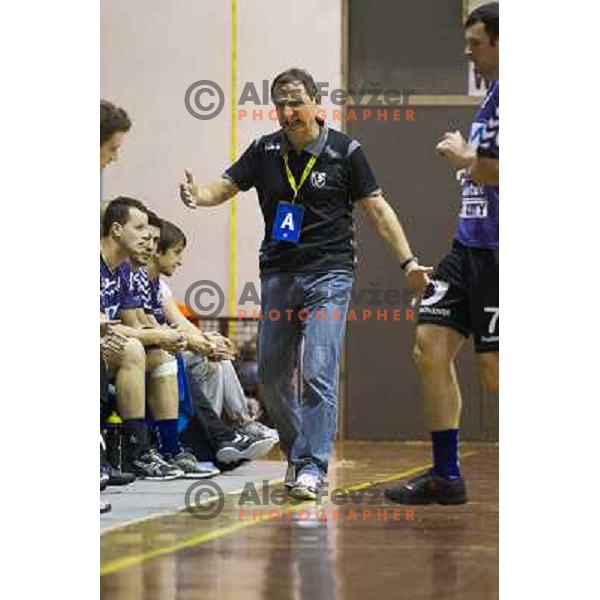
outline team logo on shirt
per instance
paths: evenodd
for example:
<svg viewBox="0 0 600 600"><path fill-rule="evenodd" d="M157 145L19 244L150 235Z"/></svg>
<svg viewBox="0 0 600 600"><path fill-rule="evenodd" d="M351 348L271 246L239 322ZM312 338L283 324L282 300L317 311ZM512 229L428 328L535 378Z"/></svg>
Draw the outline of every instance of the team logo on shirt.
<svg viewBox="0 0 600 600"><path fill-rule="evenodd" d="M469 143L472 147L477 148L481 141L485 131L485 123L477 122L472 124L469 140Z"/></svg>
<svg viewBox="0 0 600 600"><path fill-rule="evenodd" d="M484 219L488 217L488 201L484 198L463 198L460 214L460 218L465 219Z"/></svg>
<svg viewBox="0 0 600 600"><path fill-rule="evenodd" d="M310 177L312 186L317 189L321 189L325 186L326 180L326 174L323 172L313 172Z"/></svg>

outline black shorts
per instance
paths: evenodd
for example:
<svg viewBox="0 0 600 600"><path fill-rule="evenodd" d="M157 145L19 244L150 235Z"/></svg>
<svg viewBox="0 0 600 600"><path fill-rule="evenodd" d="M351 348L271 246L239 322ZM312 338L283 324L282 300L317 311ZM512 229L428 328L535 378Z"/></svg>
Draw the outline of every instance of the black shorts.
<svg viewBox="0 0 600 600"><path fill-rule="evenodd" d="M451 250L439 264L434 274L432 283L427 290L420 305L418 324L434 324L452 328L466 337L473 333L476 352L499 351L499 250L494 250L466 247L455 240Z"/></svg>

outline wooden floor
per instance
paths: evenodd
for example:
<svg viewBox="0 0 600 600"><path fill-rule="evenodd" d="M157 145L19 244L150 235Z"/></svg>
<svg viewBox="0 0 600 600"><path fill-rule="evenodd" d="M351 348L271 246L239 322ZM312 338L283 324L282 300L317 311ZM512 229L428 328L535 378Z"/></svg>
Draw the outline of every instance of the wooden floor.
<svg viewBox="0 0 600 600"><path fill-rule="evenodd" d="M255 496L245 495L246 504L240 504L241 494L227 495L219 515L211 519L196 519L186 511L109 531L101 537L101 596L103 600L163 600L276 598L280 600L301 598L341 600L391 598L450 600L485 600L498 598L498 450L496 444L463 444L462 470L469 487L470 503L456 507L431 506L406 508L387 502L380 493L389 481L412 476L429 465L429 446L420 444L339 442L331 469L329 489L320 506L310 503L291 505L284 497L281 483L269 484ZM332 491L344 487L347 498L335 497ZM263 502L264 489L270 492L267 502Z"/></svg>

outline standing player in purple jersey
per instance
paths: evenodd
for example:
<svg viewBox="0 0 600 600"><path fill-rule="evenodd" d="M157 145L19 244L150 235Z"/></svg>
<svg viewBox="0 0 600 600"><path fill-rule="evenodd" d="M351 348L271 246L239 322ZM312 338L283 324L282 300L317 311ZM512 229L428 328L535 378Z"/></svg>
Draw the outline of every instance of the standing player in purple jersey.
<svg viewBox="0 0 600 600"><path fill-rule="evenodd" d="M479 7L470 14L465 24L466 54L488 85L488 92L476 116L468 143L458 131L446 133L436 147L437 154L459 169L458 176L462 189L462 202L457 229L451 250L438 266L420 306L414 354L420 377L427 424L431 433L434 466L430 471L404 484L386 489L386 498L402 504L461 504L467 502L466 484L460 474L458 444L461 396L453 361L469 336L473 335L483 385L488 392L498 394L499 338L499 166L499 16L498 3L489 3Z"/></svg>

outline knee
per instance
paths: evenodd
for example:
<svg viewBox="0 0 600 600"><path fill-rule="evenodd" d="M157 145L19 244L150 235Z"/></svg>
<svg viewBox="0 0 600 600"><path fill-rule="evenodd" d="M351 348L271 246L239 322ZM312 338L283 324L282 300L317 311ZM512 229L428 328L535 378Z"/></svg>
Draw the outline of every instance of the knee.
<svg viewBox="0 0 600 600"><path fill-rule="evenodd" d="M151 379L159 377L169 377L177 375L177 362L174 356L163 350L154 349L147 353L146 369Z"/></svg>
<svg viewBox="0 0 600 600"><path fill-rule="evenodd" d="M123 352L121 358L121 366L136 367L143 369L145 368L146 357L143 345L138 339L131 338L128 339L123 348Z"/></svg>
<svg viewBox="0 0 600 600"><path fill-rule="evenodd" d="M174 360L173 356L167 352L161 349L154 348L146 351L146 368L149 372L160 366L171 362Z"/></svg>
<svg viewBox="0 0 600 600"><path fill-rule="evenodd" d="M416 340L413 349L413 359L419 371L429 371L447 367L452 362L452 358L441 343L437 343L435 339L430 336L423 335L417 330Z"/></svg>

